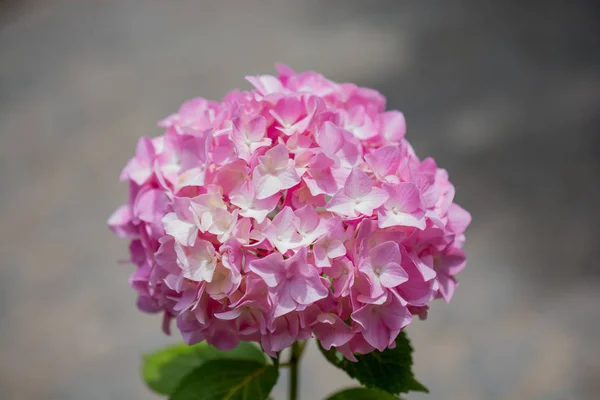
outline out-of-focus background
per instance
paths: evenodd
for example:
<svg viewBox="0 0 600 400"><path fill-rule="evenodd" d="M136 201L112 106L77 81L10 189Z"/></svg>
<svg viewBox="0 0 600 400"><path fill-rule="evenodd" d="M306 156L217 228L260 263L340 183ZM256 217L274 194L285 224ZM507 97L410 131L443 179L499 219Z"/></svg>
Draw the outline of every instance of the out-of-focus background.
<svg viewBox="0 0 600 400"><path fill-rule="evenodd" d="M182 101L198 95L217 100L233 87L248 87L243 75L274 72L273 62L285 62L297 70L314 69L331 78L376 88L388 97L389 108L403 110L408 120L408 137L420 155L434 156L448 170L457 189L457 201L474 214L466 246L471 261L460 277L460 288L451 304L436 303L428 321L413 323L408 330L414 344L417 377L431 389L431 395L411 394L410 399L562 400L597 399L600 394L600 23L600 8L595 1L494 2L356 1L298 1L20 0L2 0L0 10L0 400L157 399L139 380L140 354L177 339L162 336L159 318L137 312L127 279L133 268L116 262L127 257L126 243L109 233L105 220L125 199L127 188L118 182L119 171L132 154L138 136L161 134L155 122L177 109ZM351 381L322 360L313 344L302 368L302 400L315 400ZM283 400L286 384L283 378L274 394Z"/></svg>

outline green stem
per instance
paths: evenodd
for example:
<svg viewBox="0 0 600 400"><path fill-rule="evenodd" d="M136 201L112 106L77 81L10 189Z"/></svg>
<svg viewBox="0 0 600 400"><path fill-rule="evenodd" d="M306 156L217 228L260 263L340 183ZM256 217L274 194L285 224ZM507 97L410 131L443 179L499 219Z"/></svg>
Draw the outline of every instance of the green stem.
<svg viewBox="0 0 600 400"><path fill-rule="evenodd" d="M292 345L290 358L288 363L290 368L289 395L289 400L298 400L298 395L299 389L298 385L299 377L299 362L303 352L306 342L301 342L297 341Z"/></svg>

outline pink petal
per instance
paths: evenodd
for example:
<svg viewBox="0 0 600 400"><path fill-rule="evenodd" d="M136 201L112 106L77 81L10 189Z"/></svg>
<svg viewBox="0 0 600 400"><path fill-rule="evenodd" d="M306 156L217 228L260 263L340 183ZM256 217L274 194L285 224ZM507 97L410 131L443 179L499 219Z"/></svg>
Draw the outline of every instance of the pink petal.
<svg viewBox="0 0 600 400"><path fill-rule="evenodd" d="M378 135L373 123L367 114L363 106L359 105L351 108L347 115L345 127L348 131L352 132L353 135L361 140L367 140Z"/></svg>
<svg viewBox="0 0 600 400"><path fill-rule="evenodd" d="M246 209L251 208L255 194L254 186L252 185L250 181L245 181L244 183L229 195L230 202L234 205L242 209Z"/></svg>
<svg viewBox="0 0 600 400"><path fill-rule="evenodd" d="M344 140L342 148L336 154L341 163L342 167L350 168L355 167L358 163L362 161L362 146L359 140L354 137L349 131L342 130L343 140Z"/></svg>
<svg viewBox="0 0 600 400"><path fill-rule="evenodd" d="M328 248L328 254L327 252L328 257L332 259L346 255L347 251L347 250L342 241L336 240L335 239L330 242L330 244Z"/></svg>
<svg viewBox="0 0 600 400"><path fill-rule="evenodd" d="M258 181L254 181L254 184L256 196L257 199L264 199L268 197L272 196L278 193L282 189L282 185L281 181L279 177L272 175L268 174L260 177ZM256 171L255 174L256 177Z"/></svg>
<svg viewBox="0 0 600 400"><path fill-rule="evenodd" d="M434 268L434 260L432 256L425 256L418 257L414 255L409 256L417 268L423 280L429 281L435 278L437 274Z"/></svg>
<svg viewBox="0 0 600 400"><path fill-rule="evenodd" d="M317 213L315 209L312 205L307 205L295 211L294 213L297 218L297 224L296 226L300 232L310 232L316 229L319 224L321 220Z"/></svg>
<svg viewBox="0 0 600 400"><path fill-rule="evenodd" d="M295 71L290 67L284 64L277 63L276 65L275 63L275 67L279 75L279 78L286 77L286 78L295 75Z"/></svg>
<svg viewBox="0 0 600 400"><path fill-rule="evenodd" d="M277 286L285 277L285 266L282 255L279 253L273 253L263 258L252 261L249 266L250 270L262 278L267 285L272 288Z"/></svg>
<svg viewBox="0 0 600 400"><path fill-rule="evenodd" d="M290 188L296 185L300 182L300 177L297 170L294 166L294 164L291 159L287 167L278 171L277 176L280 182L280 186L282 190Z"/></svg>
<svg viewBox="0 0 600 400"><path fill-rule="evenodd" d="M224 320L233 320L237 318L241 315L242 311L242 309L241 308L238 308L224 312L214 314L215 317Z"/></svg>
<svg viewBox="0 0 600 400"><path fill-rule="evenodd" d="M272 299L275 306L273 316L275 318L282 316L296 310L297 304L294 300L291 294L290 290L286 290L284 287L284 290L280 290L276 292Z"/></svg>
<svg viewBox="0 0 600 400"><path fill-rule="evenodd" d="M453 232L459 234L463 233L471 222L471 217L470 213L465 210L457 204L454 203L450 205L448 212L448 217L449 221L448 226Z"/></svg>
<svg viewBox="0 0 600 400"><path fill-rule="evenodd" d="M457 286L456 280L453 278L443 274L438 274L437 279L439 283L439 291L443 299L447 302L449 302L453 296L454 293Z"/></svg>
<svg viewBox="0 0 600 400"><path fill-rule="evenodd" d="M350 217L354 217L358 215L355 210L356 204L355 200L346 195L343 190L341 190L334 195L326 205L326 210L334 213Z"/></svg>
<svg viewBox="0 0 600 400"><path fill-rule="evenodd" d="M456 248L452 248L445 253L439 256L438 269L450 275L455 275L462 271L466 265L467 260L465 253L460 249Z"/></svg>
<svg viewBox="0 0 600 400"><path fill-rule="evenodd" d="M163 224L165 231L165 233L171 236L179 243L183 245L192 246L194 243L198 234L198 227L193 223L179 219L176 213L167 213L162 219Z"/></svg>
<svg viewBox="0 0 600 400"><path fill-rule="evenodd" d="M318 324L312 327L315 334L325 349L329 349L332 347L338 347L342 346L350 341L354 335L350 327L343 322L337 315L330 313L319 314L317 318Z"/></svg>
<svg viewBox="0 0 600 400"><path fill-rule="evenodd" d="M305 113L305 109L302 103L298 98L292 97L285 97L278 101L274 108L270 112L277 120L283 127L287 127L295 123Z"/></svg>
<svg viewBox="0 0 600 400"><path fill-rule="evenodd" d="M382 114L380 118L382 133L385 139L391 142L397 142L401 141L404 137L406 133L406 121L404 116L402 112L396 111L389 111Z"/></svg>
<svg viewBox="0 0 600 400"><path fill-rule="evenodd" d="M373 312L373 308L378 307L374 305L366 305L352 313L352 319L359 323L365 329L361 332L366 342L380 351L384 351L389 345L389 330L377 312Z"/></svg>
<svg viewBox="0 0 600 400"><path fill-rule="evenodd" d="M217 170L212 182L222 188L224 194L229 194L248 180L249 169L245 161L241 160L237 160L222 166Z"/></svg>
<svg viewBox="0 0 600 400"><path fill-rule="evenodd" d="M344 193L349 197L353 199L358 199L362 198L366 196L370 193L373 186L373 182L368 176L368 175L358 168L354 168L348 177L345 183L344 189Z"/></svg>
<svg viewBox="0 0 600 400"><path fill-rule="evenodd" d="M326 121L322 126L316 136L316 141L326 155L332 158L337 151L342 148L343 144L343 140L341 132L341 128L337 127L332 122Z"/></svg>
<svg viewBox="0 0 600 400"><path fill-rule="evenodd" d="M249 82L263 95L267 95L273 93L282 92L284 88L281 83L276 77L268 75L263 75L259 76L247 76L246 79Z"/></svg>
<svg viewBox="0 0 600 400"><path fill-rule="evenodd" d="M168 197L164 191L156 189L151 189L140 193L136 200L133 208L133 212L136 217L143 221L151 223L158 217L164 214L168 206Z"/></svg>
<svg viewBox="0 0 600 400"><path fill-rule="evenodd" d="M140 160L134 158L127 164L121 175L121 180L130 179L134 182L139 185L143 185L152 175L152 169L150 166L142 164Z"/></svg>
<svg viewBox="0 0 600 400"><path fill-rule="evenodd" d="M390 263L395 263L400 264L402 258L398 244L391 241L389 241L378 245L372 248L369 252L369 257L371 261L375 268L382 268Z"/></svg>
<svg viewBox="0 0 600 400"><path fill-rule="evenodd" d="M329 292L323 285L316 271L313 274L290 280L289 286L290 293L292 297L298 304L309 305L326 297Z"/></svg>
<svg viewBox="0 0 600 400"><path fill-rule="evenodd" d="M426 282L421 279L411 277L408 281L396 288L398 292L406 301L412 305L424 305L431 301L434 297L435 291L434 287L437 286L436 281L430 281Z"/></svg>
<svg viewBox="0 0 600 400"><path fill-rule="evenodd" d="M272 224L263 230L263 234L273 246L277 248L280 253L285 254L288 250L297 248L302 245L300 236L294 227L288 230L282 229L281 231L278 226Z"/></svg>
<svg viewBox="0 0 600 400"><path fill-rule="evenodd" d="M327 252L327 249L321 245L318 242L314 244L313 251L314 256L315 260L315 264L319 267L327 267L331 265Z"/></svg>
<svg viewBox="0 0 600 400"><path fill-rule="evenodd" d="M361 299L362 302L371 303L385 294L385 290L381 284L379 277L379 275L383 267L373 263L372 259L369 257L360 262L358 269L363 275L363 286L365 286L363 293L368 293L370 297ZM359 284L356 288L362 291Z"/></svg>
<svg viewBox="0 0 600 400"><path fill-rule="evenodd" d="M136 148L136 158L141 161L146 165L150 165L152 160L155 155L155 151L154 146L151 139L145 136L143 136L138 140Z"/></svg>
<svg viewBox="0 0 600 400"><path fill-rule="evenodd" d="M271 225L275 228L278 235L285 235L285 237L291 237L293 232L295 231L295 227L297 223L297 218L293 210L289 206L285 206L273 219Z"/></svg>
<svg viewBox="0 0 600 400"><path fill-rule="evenodd" d="M330 270L337 272L339 271L338 275L333 279L334 296L337 297L343 296L344 297L348 295L350 290L354 283L354 266L351 261L345 257L343 258L334 260L332 264L332 268Z"/></svg>
<svg viewBox="0 0 600 400"><path fill-rule="evenodd" d="M402 155L400 147L396 145L389 145L380 148L369 154L365 155L365 159L375 174L379 179L384 180L390 175L394 175L399 167Z"/></svg>
<svg viewBox="0 0 600 400"><path fill-rule="evenodd" d="M111 230L116 233L119 237L124 238L133 238L137 236L136 230L131 223L132 216L128 205L122 205L112 214L108 221L108 224Z"/></svg>
<svg viewBox="0 0 600 400"><path fill-rule="evenodd" d="M385 307L385 311L381 313L382 320L388 328L392 331L390 336L391 340L394 340L398 333L406 326L411 323L412 319L412 315L406 306L401 303L397 296L394 295L391 304Z"/></svg>
<svg viewBox="0 0 600 400"><path fill-rule="evenodd" d="M264 221L268 215L272 210L266 209L247 209L240 212L240 215L247 218L251 218L255 219L259 223Z"/></svg>
<svg viewBox="0 0 600 400"><path fill-rule="evenodd" d="M263 116L258 116L250 121L247 125L246 130L247 128L247 138L254 142L258 142L263 139L266 133L266 120Z"/></svg>
<svg viewBox="0 0 600 400"><path fill-rule="evenodd" d="M329 158L322 152L319 152L313 156L310 160L309 165L310 169L315 172L318 171L323 171L334 167L334 161Z"/></svg>
<svg viewBox="0 0 600 400"><path fill-rule="evenodd" d="M229 196L231 204L241 208L240 215L249 218L254 218L259 223L263 222L267 215L274 210L278 203L281 196L277 194L261 199L256 199L254 187L250 181L246 181L235 191Z"/></svg>
<svg viewBox="0 0 600 400"><path fill-rule="evenodd" d="M373 211L381 206L386 202L389 197L388 193L384 190L379 188L372 188L370 192L365 196L360 198L358 203L356 205L356 210L363 214L370 217L373 213Z"/></svg>
<svg viewBox="0 0 600 400"><path fill-rule="evenodd" d="M420 192L418 188L414 183L407 182L403 182L395 185L385 185L385 189L389 195L389 199L386 203L386 208L396 207L399 211L406 213L412 213L423 208L422 207Z"/></svg>
<svg viewBox="0 0 600 400"><path fill-rule="evenodd" d="M200 282L201 281L211 282L213 277L216 266L215 250L210 242L203 240L197 240L192 247L184 247L177 243L175 243L175 250L177 254L178 260L182 269L182 275L188 279Z"/></svg>
<svg viewBox="0 0 600 400"><path fill-rule="evenodd" d="M382 286L388 288L392 288L397 286L405 282L409 279L408 273L397 263L392 262L387 264L381 271L379 278Z"/></svg>
<svg viewBox="0 0 600 400"><path fill-rule="evenodd" d="M283 168L288 166L289 156L289 152L287 148L284 144L278 144L272 148L267 151L264 156L263 156L265 160L270 159L273 166L277 168Z"/></svg>
<svg viewBox="0 0 600 400"><path fill-rule="evenodd" d="M395 226L401 226L414 227L421 230L424 230L426 226L426 219L422 216L418 217L414 215L407 213L398 212L394 212L388 209L378 210L378 226L381 228L385 228Z"/></svg>

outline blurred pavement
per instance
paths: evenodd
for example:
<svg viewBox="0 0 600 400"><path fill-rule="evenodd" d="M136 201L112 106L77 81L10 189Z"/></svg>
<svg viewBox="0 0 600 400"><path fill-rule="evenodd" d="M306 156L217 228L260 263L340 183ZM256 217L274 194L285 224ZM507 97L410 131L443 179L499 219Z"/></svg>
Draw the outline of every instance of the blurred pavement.
<svg viewBox="0 0 600 400"><path fill-rule="evenodd" d="M116 263L127 256L125 243L111 234L104 224L113 210L124 201L127 188L118 182L119 171L133 152L138 136L161 134L155 122L176 110L181 102L196 95L217 99L233 87L246 86L244 75L274 72L273 63L283 61L297 70L314 69L332 79L376 88L388 97L389 108L403 110L408 120L408 138L421 156L434 156L457 187L457 201L474 215L467 237L468 267L460 276L460 288L451 304L436 303L427 322L416 322L408 329L415 348L417 377L432 390L430 395L412 394L408 399L563 400L596 400L600 394L600 97L600 6L591 1L529 3L458 1L451 9L445 2L359 1L281 1L37 0L0 0L0 391L0 400L59 400L156 399L139 379L140 354L177 339L163 336L158 318L137 312L127 280L132 268ZM313 344L302 367L302 400L315 400L351 381L321 359ZM274 395L285 399L286 382L282 379Z"/></svg>

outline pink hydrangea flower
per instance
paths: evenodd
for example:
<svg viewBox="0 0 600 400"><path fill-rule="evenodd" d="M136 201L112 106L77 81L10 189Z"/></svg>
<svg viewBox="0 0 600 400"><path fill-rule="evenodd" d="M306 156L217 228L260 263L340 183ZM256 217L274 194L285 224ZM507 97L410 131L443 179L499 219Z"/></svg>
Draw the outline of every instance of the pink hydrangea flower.
<svg viewBox="0 0 600 400"><path fill-rule="evenodd" d="M333 82L314 72L296 73L288 67L277 66L278 76L265 75L247 78L255 89L228 93L220 103L198 98L185 102L177 112L160 122L166 133L156 138L140 137L134 157L126 164L120 178L130 184L130 199L109 218L109 226L117 235L130 240L130 260L138 267L129 281L138 295L138 306L142 311L163 314L163 328L168 334L172 319L188 344L204 340L226 351L241 341L257 341L271 356L298 340L315 336L326 349L334 347L352 361L356 355L392 347L397 334L416 317L425 319L431 301L439 297L449 302L457 287L456 275L466 266L464 233L471 220L469 213L453 202L455 191L445 170L439 168L433 158L419 159L406 139L406 121L401 111L385 111L385 98L374 90Z"/></svg>
<svg viewBox="0 0 600 400"><path fill-rule="evenodd" d="M361 215L369 217L373 214L373 211L383 205L389 199L389 194L384 190L373 185L372 179L364 172L358 168L354 168L348 177L343 188L338 191L332 198L326 206L327 210L342 216L353 217L357 217Z"/></svg>

